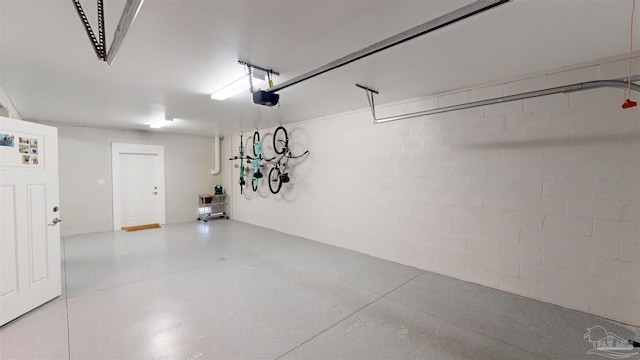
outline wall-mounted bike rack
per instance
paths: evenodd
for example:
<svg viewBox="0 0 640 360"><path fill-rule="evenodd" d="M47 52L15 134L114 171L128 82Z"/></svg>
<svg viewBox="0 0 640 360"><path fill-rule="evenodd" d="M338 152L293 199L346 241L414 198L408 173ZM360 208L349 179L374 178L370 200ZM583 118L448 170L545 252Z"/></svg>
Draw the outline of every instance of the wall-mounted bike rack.
<svg viewBox="0 0 640 360"><path fill-rule="evenodd" d="M505 96L461 104L398 115L381 118L377 118L375 112L374 94L379 94L379 92L358 84L355 86L365 90L370 107L374 120L374 124L377 124L429 115L472 108L526 99L556 94L563 94L595 89L602 88L609 88L630 89L640 95L640 85L633 83L640 80L640 75L631 76L632 83L629 84L628 78L611 80L601 80L584 82L563 86L540 90Z"/></svg>

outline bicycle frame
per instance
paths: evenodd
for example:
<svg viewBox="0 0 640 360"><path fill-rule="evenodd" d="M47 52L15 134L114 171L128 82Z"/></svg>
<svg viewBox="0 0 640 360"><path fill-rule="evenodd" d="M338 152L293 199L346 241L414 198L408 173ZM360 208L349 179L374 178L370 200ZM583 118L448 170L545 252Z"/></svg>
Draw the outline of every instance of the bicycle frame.
<svg viewBox="0 0 640 360"><path fill-rule="evenodd" d="M262 143L259 132L256 130L253 135L253 142L252 146L253 152L253 157L247 155L247 159L253 162L253 169L251 181L253 191L257 191L259 182L259 179L263 177L263 175L260 171L260 160L270 161L275 158L267 159L264 158L262 152Z"/></svg>
<svg viewBox="0 0 640 360"><path fill-rule="evenodd" d="M239 152L240 156L240 165L239 182L241 186L241 194L242 192L242 187L245 183L244 178L244 164L243 159L244 161L244 151L243 136L241 133L240 140Z"/></svg>
<svg viewBox="0 0 640 360"><path fill-rule="evenodd" d="M259 178L263 177L261 172L260 174L259 166L259 162L262 158L261 147L261 141L259 140L255 143L253 144L256 157L253 160L252 186L252 187L254 191L256 191L258 187Z"/></svg>
<svg viewBox="0 0 640 360"><path fill-rule="evenodd" d="M288 163L291 158L298 158L308 154L310 152L307 150L299 156L293 155L288 145L288 138L285 140L280 140L283 146L281 153L275 157L276 161L272 161L266 160L274 165L272 169L269 172L268 180L270 189L273 194L277 194L280 190L283 183L288 183L290 180L287 170L288 166ZM273 184L277 182L277 186Z"/></svg>
<svg viewBox="0 0 640 360"><path fill-rule="evenodd" d="M243 134L241 134L240 137L239 156L235 156L230 158L229 160L240 160L239 171L239 178L238 182L240 186L240 191L242 195L243 193L243 188L246 183L244 177L244 171L245 173L244 164L244 159L248 158L249 157L245 157L244 150L243 138Z"/></svg>

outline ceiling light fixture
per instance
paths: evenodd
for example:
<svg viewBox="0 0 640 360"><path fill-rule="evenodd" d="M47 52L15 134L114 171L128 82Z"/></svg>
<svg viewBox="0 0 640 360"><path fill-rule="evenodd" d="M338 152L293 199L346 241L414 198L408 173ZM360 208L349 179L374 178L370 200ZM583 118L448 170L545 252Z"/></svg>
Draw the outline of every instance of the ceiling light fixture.
<svg viewBox="0 0 640 360"><path fill-rule="evenodd" d="M169 118L167 119L163 119L153 123L150 126L150 128L155 128L153 129L161 128L170 124L172 124L174 119L173 118Z"/></svg>
<svg viewBox="0 0 640 360"><path fill-rule="evenodd" d="M218 100L224 100L234 95L239 93L244 90L249 91L249 82L248 75L245 75L240 78L236 80L231 83L224 86L211 94L211 99ZM256 90L258 85L265 82L265 76L260 74L252 73L253 85Z"/></svg>

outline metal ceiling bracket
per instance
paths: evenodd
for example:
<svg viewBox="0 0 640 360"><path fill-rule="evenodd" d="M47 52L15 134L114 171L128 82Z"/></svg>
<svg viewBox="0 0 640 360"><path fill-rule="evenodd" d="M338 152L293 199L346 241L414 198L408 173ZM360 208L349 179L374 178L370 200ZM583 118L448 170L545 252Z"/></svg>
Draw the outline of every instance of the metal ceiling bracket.
<svg viewBox="0 0 640 360"><path fill-rule="evenodd" d="M624 79L590 81L546 89L528 92L506 96L484 100L455 105L416 112L398 115L382 118L376 118L375 113L375 106L373 100L373 93L378 94L378 92L357 84L356 86L365 90L374 119L374 124L378 124L388 122L453 111L502 103L556 94L564 94L601 88L610 88L627 89L629 85L626 78ZM640 85L631 82L630 86L631 90L640 94ZM640 75L631 76L631 81L640 81Z"/></svg>
<svg viewBox="0 0 640 360"><path fill-rule="evenodd" d="M103 0L97 0L98 26L98 37L96 37L79 0L72 0L75 8L82 22L86 32L99 60L104 61L111 65L118 50L127 32L138 13L144 0L127 0L118 25L114 34L113 42L107 53L106 49L106 45L104 15Z"/></svg>
<svg viewBox="0 0 640 360"><path fill-rule="evenodd" d="M250 93L254 94L253 77L253 70L256 69L261 71L265 73L265 77L268 82L269 87L273 87L272 75L281 75L272 69L270 69L254 65L244 61L238 60L238 64L242 65L246 67L249 81Z"/></svg>
<svg viewBox="0 0 640 360"><path fill-rule="evenodd" d="M96 37L93 31L85 13L80 3L80 0L72 0L75 8L82 22L86 32L93 47L99 60L105 61L106 57L105 50L104 19L103 4L103 0L97 0L98 23L99 23L98 29L99 33L99 41Z"/></svg>
<svg viewBox="0 0 640 360"><path fill-rule="evenodd" d="M373 90L369 88L359 84L355 84L357 88L358 87L365 90L369 104L374 120L376 119L375 110L375 106L373 94L379 94L379 92L375 90Z"/></svg>
<svg viewBox="0 0 640 360"><path fill-rule="evenodd" d="M260 70L268 74L276 75L278 76L281 74L271 69L270 69L254 65L244 61L238 60L238 64L245 66L249 68Z"/></svg>
<svg viewBox="0 0 640 360"><path fill-rule="evenodd" d="M493 8L511 1L512 0L478 0L474 2L398 34L373 44L363 49L350 54L338 59L318 68L284 82L267 90L269 92L274 93L301 82L361 59L431 32Z"/></svg>

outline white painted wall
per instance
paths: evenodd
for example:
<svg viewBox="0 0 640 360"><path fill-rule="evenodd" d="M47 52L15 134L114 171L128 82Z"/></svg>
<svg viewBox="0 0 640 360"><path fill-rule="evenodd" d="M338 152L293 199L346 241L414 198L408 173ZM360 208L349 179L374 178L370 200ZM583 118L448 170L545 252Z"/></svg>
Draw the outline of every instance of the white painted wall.
<svg viewBox="0 0 640 360"><path fill-rule="evenodd" d="M292 180L278 196L271 195L263 182L259 193L240 198L236 182L237 172L228 161L226 173L233 184L233 218L536 299L640 326L640 231L640 107L623 111L620 107L627 95L621 90L609 89L551 96L383 124L373 125L369 109L287 125L296 154L310 148L311 155L291 171ZM430 98L416 99L378 108L379 117L590 80L626 77L627 63L623 60L549 73L497 85L474 88ZM273 129L265 129L261 132L269 143ZM238 137L233 138L230 151L237 153ZM635 58L634 69L640 69L640 58Z"/></svg>
<svg viewBox="0 0 640 360"><path fill-rule="evenodd" d="M214 165L213 138L153 132L129 131L51 124L59 128L60 186L60 206L63 219L61 231L63 236L74 234L108 231L112 231L112 186L111 163L111 142L163 145L165 153L166 218L168 223L195 221L197 216L198 194L213 192L213 186L222 182L222 175L212 176L210 172ZM100 179L104 180L104 185L99 184Z"/></svg>

